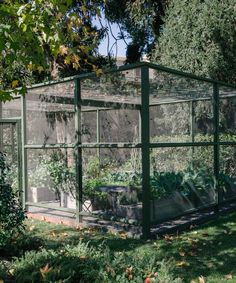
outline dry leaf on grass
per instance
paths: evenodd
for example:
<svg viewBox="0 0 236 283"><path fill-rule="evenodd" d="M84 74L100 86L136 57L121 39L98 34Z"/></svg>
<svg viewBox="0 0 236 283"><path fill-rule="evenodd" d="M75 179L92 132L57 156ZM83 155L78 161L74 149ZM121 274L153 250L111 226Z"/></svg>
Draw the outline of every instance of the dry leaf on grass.
<svg viewBox="0 0 236 283"><path fill-rule="evenodd" d="M177 262L176 265L178 267L184 267L189 266L189 263L185 261L179 261L181 262Z"/></svg>
<svg viewBox="0 0 236 283"><path fill-rule="evenodd" d="M165 236L164 234L164 239L168 241L173 241L174 237L170 235L166 234Z"/></svg>
<svg viewBox="0 0 236 283"><path fill-rule="evenodd" d="M35 226L33 225L29 227L29 230L32 231L35 229ZM0 282L1 283L1 280Z"/></svg>
<svg viewBox="0 0 236 283"><path fill-rule="evenodd" d="M198 280L199 278L199 283L206 283L205 279L202 275L200 276L199 276Z"/></svg>
<svg viewBox="0 0 236 283"><path fill-rule="evenodd" d="M185 256L185 252L181 250L180 249L179 254L182 258L183 257Z"/></svg>
<svg viewBox="0 0 236 283"><path fill-rule="evenodd" d="M127 238L127 233L121 233L119 234L120 238L125 239Z"/></svg>
<svg viewBox="0 0 236 283"><path fill-rule="evenodd" d="M234 279L233 278L233 276L230 272L229 274L225 275L225 279L230 280Z"/></svg>
<svg viewBox="0 0 236 283"><path fill-rule="evenodd" d="M49 272L52 268L49 268L49 264L47 264L42 268L40 268L40 272L43 278L44 276L45 278L45 274Z"/></svg>

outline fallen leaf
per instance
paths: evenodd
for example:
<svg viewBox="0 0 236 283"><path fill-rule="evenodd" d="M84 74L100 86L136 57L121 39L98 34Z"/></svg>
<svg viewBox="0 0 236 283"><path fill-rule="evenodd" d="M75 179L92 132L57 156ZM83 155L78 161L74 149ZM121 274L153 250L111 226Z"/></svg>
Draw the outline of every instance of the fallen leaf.
<svg viewBox="0 0 236 283"><path fill-rule="evenodd" d="M199 276L198 280L199 278L199 283L206 283L205 279L202 275L200 276Z"/></svg>
<svg viewBox="0 0 236 283"><path fill-rule="evenodd" d="M82 256L78 257L82 260L84 260L88 258L85 256Z"/></svg>
<svg viewBox="0 0 236 283"><path fill-rule="evenodd" d="M120 238L125 239L127 238L127 234L125 233L120 233Z"/></svg>
<svg viewBox="0 0 236 283"><path fill-rule="evenodd" d="M182 257L186 256L185 255L185 252L183 251L179 251L179 255Z"/></svg>
<svg viewBox="0 0 236 283"><path fill-rule="evenodd" d="M5 282L1 279L0 278L0 283L4 283Z"/></svg>
<svg viewBox="0 0 236 283"><path fill-rule="evenodd" d="M189 263L185 261L179 261L181 262L177 262L176 265L178 267L184 267L189 266Z"/></svg>
<svg viewBox="0 0 236 283"><path fill-rule="evenodd" d="M170 241L171 241L175 238L173 236L166 234L165 236L164 234L164 239Z"/></svg>
<svg viewBox="0 0 236 283"><path fill-rule="evenodd" d="M144 281L144 283L152 283L152 278L147 277Z"/></svg>
<svg viewBox="0 0 236 283"><path fill-rule="evenodd" d="M52 232L52 236L55 237L57 236L55 232Z"/></svg>
<svg viewBox="0 0 236 283"><path fill-rule="evenodd" d="M30 226L29 229L31 231L33 231L35 227L34 225L32 226Z"/></svg>
<svg viewBox="0 0 236 283"><path fill-rule="evenodd" d="M230 273L226 275L225 274L225 279L229 280L233 279L233 275Z"/></svg>
<svg viewBox="0 0 236 283"><path fill-rule="evenodd" d="M50 267L49 269L49 264L47 264L42 268L40 268L40 272L43 278L44 276L45 278L45 274L49 272L51 269Z"/></svg>
<svg viewBox="0 0 236 283"><path fill-rule="evenodd" d="M12 88L16 88L19 84L19 81L17 80L13 80L11 84L12 86Z"/></svg>
<svg viewBox="0 0 236 283"><path fill-rule="evenodd" d="M198 283L194 280L190 280L192 281L189 283Z"/></svg>

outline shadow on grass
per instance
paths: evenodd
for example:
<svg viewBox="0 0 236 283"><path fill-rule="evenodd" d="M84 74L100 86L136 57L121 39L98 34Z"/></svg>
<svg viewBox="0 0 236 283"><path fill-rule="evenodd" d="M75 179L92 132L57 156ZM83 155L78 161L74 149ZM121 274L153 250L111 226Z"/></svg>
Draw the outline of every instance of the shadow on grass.
<svg viewBox="0 0 236 283"><path fill-rule="evenodd" d="M176 274L185 279L185 282L190 282L190 279L197 278L202 275L206 277L210 276L215 273L219 275L223 280L226 274L236 273L236 227L235 222L236 218L236 214L231 215L222 217L217 221L213 221L193 231L184 233L177 237L174 237L173 240L162 240L159 246L157 252L159 252L161 257L173 257L177 263L175 268Z"/></svg>
<svg viewBox="0 0 236 283"><path fill-rule="evenodd" d="M28 229L26 240L27 242L23 246L19 246L21 256L27 249L38 251L44 248L47 250L60 250L60 247L67 246L77 246L80 241L87 243L96 248L102 245L106 245L112 252L129 252L134 258L143 251L147 252L149 259L157 255L160 260L170 258L174 259L175 268L175 275L179 276L189 283L192 279L197 278L202 275L205 277L211 277L214 273L221 278L230 273L236 274L236 212L212 221L198 228L182 233L178 235L168 236L156 241L146 241L126 238L126 234L112 234L99 231L91 228L77 229L61 225L55 225L44 222L29 220L27 225ZM224 281L214 281L217 282L226 282Z"/></svg>
<svg viewBox="0 0 236 283"><path fill-rule="evenodd" d="M32 235L37 238L41 239L42 245L46 247L51 249L55 249L65 245L76 245L80 241L89 242L89 245L96 247L104 243L108 248L115 252L122 251L130 251L147 243L143 240L137 239L127 238L125 233L118 234L120 233L115 234L104 232L91 228L85 228L77 229L70 227L62 225L55 225L44 222L36 221L27 226L35 228L30 230Z"/></svg>

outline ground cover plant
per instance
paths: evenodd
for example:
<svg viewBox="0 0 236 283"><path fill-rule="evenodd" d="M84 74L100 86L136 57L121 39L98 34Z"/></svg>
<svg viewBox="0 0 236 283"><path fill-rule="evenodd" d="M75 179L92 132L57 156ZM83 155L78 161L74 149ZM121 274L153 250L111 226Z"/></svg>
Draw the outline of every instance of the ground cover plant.
<svg viewBox="0 0 236 283"><path fill-rule="evenodd" d="M25 220L25 215L17 196L13 189L7 181L7 174L10 169L9 168L6 162L6 158L4 154L0 151L0 252L4 252L9 243L15 240L15 239L19 234L23 233L24 227L23 221Z"/></svg>
<svg viewBox="0 0 236 283"><path fill-rule="evenodd" d="M20 237L15 241L13 250L9 248L9 256L0 256L0 279L4 282L140 282L175 283L179 282L198 283L236 282L236 212L213 221L200 228L195 228L181 234L166 235L161 239L149 241L134 239L129 239L125 233L106 233L90 228L73 228L61 225L50 224L44 221L39 221L28 219L26 223L26 231L22 241Z"/></svg>

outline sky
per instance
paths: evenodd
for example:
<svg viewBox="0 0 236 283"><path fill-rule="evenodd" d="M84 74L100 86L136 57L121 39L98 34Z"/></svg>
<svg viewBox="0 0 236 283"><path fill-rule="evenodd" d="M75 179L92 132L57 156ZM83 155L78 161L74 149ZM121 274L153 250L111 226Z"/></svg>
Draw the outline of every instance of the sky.
<svg viewBox="0 0 236 283"><path fill-rule="evenodd" d="M124 40L122 39L118 40L117 43L118 44L113 44L117 41L113 38L113 35L117 38L120 31L119 26L116 24L110 24L110 30L107 21L103 18L102 18L101 22L103 26L108 27L108 33L106 37L101 43L99 47L99 53L102 55L108 55L108 48L113 55L113 56L118 57L125 57L126 55L126 47L127 45ZM99 23L98 19L95 19L94 22L99 29L101 26L100 21ZM126 41L127 42L129 42L128 38Z"/></svg>

